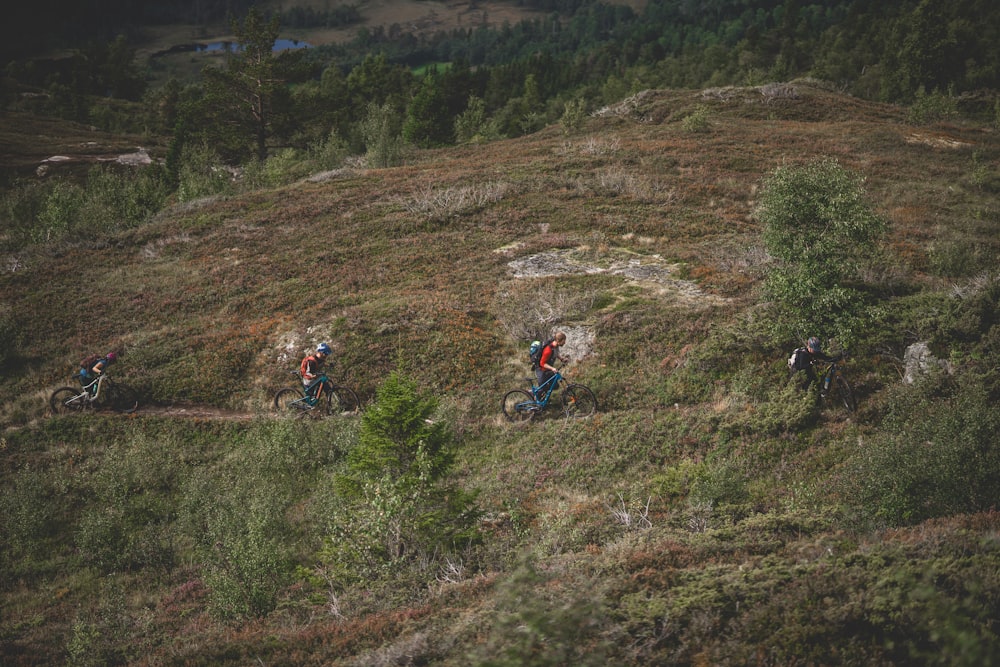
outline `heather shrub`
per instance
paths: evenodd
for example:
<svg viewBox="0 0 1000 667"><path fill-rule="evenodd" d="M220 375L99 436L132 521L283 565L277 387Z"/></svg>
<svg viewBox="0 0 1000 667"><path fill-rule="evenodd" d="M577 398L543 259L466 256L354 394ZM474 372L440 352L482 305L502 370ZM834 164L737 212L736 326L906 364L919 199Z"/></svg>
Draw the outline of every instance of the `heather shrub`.
<svg viewBox="0 0 1000 667"><path fill-rule="evenodd" d="M36 243L44 243L60 239L68 234L80 225L85 196L83 188L77 185L63 181L58 181L49 192L38 212L37 225L32 231L30 241Z"/></svg>
<svg viewBox="0 0 1000 667"><path fill-rule="evenodd" d="M158 167L151 166L135 171L124 172L120 169L95 167L88 172L86 184L84 206L82 213L85 233L112 233L138 226L162 208L168 194L168 189L162 173Z"/></svg>
<svg viewBox="0 0 1000 667"><path fill-rule="evenodd" d="M995 399L979 379L968 375L962 375L952 380L942 377L928 377L913 385L903 385L892 390L882 429L866 442L854 459L847 463L841 477L843 494L863 524L881 527L913 524L932 518L985 510L1000 505L1000 493L994 481L1000 477L1000 452L996 447L996 434L1000 428L1000 416L993 407Z"/></svg>
<svg viewBox="0 0 1000 667"><path fill-rule="evenodd" d="M235 192L236 172L225 164L219 154L205 143L198 145L185 145L182 151L178 170L176 194L179 202L184 202L214 195L227 194Z"/></svg>
<svg viewBox="0 0 1000 667"><path fill-rule="evenodd" d="M737 436L754 434L777 435L788 432L800 431L814 424L817 416L816 393L811 391L802 390L796 377L788 378L786 373L782 373L780 377L768 375L773 384L759 398L750 404L727 413L720 426L720 431L728 435Z"/></svg>
<svg viewBox="0 0 1000 667"><path fill-rule="evenodd" d="M191 476L182 493L180 519L185 531L195 540L205 583L209 590L209 606L219 617L239 619L265 616L276 607L279 592L290 580L294 572L293 549L299 537L289 519L289 509L298 499L307 495L312 472L329 456L315 442L320 435L291 420L279 420L272 423L256 423L236 442L233 450L214 466L200 470Z"/></svg>
<svg viewBox="0 0 1000 667"><path fill-rule="evenodd" d="M909 122L915 124L926 124L954 118L958 115L958 99L951 90L945 93L936 88L928 94L924 86L920 86L916 93L916 97L908 111L907 117Z"/></svg>
<svg viewBox="0 0 1000 667"><path fill-rule="evenodd" d="M171 452L173 440L147 436L138 430L109 442L97 468L88 476L85 491L89 500L83 508L75 526L74 542L83 561L104 572L136 569L154 565L169 566L174 558L172 523L174 508L169 495L173 481L179 473L179 465Z"/></svg>
<svg viewBox="0 0 1000 667"><path fill-rule="evenodd" d="M538 666L581 665L606 665L612 648L606 635L610 620L597 592L578 587L571 591L566 586L541 573L530 563L525 563L506 580L497 594L492 625L486 629L486 640L469 655L469 663L493 667L513 667L528 664Z"/></svg>
<svg viewBox="0 0 1000 667"><path fill-rule="evenodd" d="M682 129L687 132L700 133L708 131L709 127L709 108L704 105L698 105L691 113L682 119L681 124Z"/></svg>
<svg viewBox="0 0 1000 667"><path fill-rule="evenodd" d="M27 194L28 200L12 201L8 210L19 215L35 214L35 222L23 221L18 226L22 231L20 242L44 243L68 238L82 238L108 235L139 225L160 209L166 200L168 190L160 172L155 166L136 171L124 171L110 167L96 166L90 169L82 186L61 179L48 188L40 202L32 203L30 199L39 193Z"/></svg>
<svg viewBox="0 0 1000 667"><path fill-rule="evenodd" d="M56 529L57 505L51 500L56 494L45 471L25 466L13 472L13 479L0 490L0 528L5 537L0 552L0 558L9 563L24 558L34 558L42 556L48 542ZM12 569L8 564L3 569L8 571Z"/></svg>

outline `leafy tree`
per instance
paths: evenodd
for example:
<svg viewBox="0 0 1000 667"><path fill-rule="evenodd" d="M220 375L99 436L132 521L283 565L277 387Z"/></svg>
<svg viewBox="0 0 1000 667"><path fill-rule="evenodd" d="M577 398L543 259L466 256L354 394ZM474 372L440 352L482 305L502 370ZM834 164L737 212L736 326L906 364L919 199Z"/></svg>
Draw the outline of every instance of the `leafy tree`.
<svg viewBox="0 0 1000 667"><path fill-rule="evenodd" d="M483 99L476 96L470 96L466 109L456 117L454 125L455 140L462 143L484 141L495 139L498 135L495 125L487 120L485 103Z"/></svg>
<svg viewBox="0 0 1000 667"><path fill-rule="evenodd" d="M400 122L398 116L387 103L379 105L371 101L366 108L366 115L360 125L365 147L367 161L369 166L377 168L393 166L400 162L402 150L402 139L400 135Z"/></svg>
<svg viewBox="0 0 1000 667"><path fill-rule="evenodd" d="M405 101L413 84L413 75L408 69L398 65L390 64L384 52L377 55L369 55L357 66L352 69L347 78L347 93L351 106L356 109L364 109L367 104L373 102L378 104L387 103L394 109L401 110L406 106Z"/></svg>
<svg viewBox="0 0 1000 667"><path fill-rule="evenodd" d="M763 239L776 264L765 282L765 290L782 310L779 328L786 327L782 334L798 338L822 331L833 333L842 345L850 344L855 338L854 332L866 315L866 298L860 287L859 268L873 255L886 228L885 220L875 213L867 199L862 180L831 159L824 159L803 165L779 167L765 182L755 214L764 227Z"/></svg>
<svg viewBox="0 0 1000 667"><path fill-rule="evenodd" d="M128 44L125 36L119 35L114 41L107 43L93 42L79 54L86 66L90 92L99 95L134 100L139 99L145 90L146 84L136 65L136 49Z"/></svg>

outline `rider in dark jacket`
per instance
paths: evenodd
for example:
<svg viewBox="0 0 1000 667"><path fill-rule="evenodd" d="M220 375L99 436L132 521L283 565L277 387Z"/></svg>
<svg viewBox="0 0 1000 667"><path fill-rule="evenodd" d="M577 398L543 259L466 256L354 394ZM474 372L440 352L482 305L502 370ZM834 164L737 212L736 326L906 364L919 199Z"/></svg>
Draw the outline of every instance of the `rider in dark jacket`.
<svg viewBox="0 0 1000 667"><path fill-rule="evenodd" d="M805 365L803 369L805 373L805 379L802 385L806 389L809 385L818 381L813 365L817 361L835 361L841 357L831 357L823 352L819 338L815 337L810 337L807 342L805 348L808 361Z"/></svg>

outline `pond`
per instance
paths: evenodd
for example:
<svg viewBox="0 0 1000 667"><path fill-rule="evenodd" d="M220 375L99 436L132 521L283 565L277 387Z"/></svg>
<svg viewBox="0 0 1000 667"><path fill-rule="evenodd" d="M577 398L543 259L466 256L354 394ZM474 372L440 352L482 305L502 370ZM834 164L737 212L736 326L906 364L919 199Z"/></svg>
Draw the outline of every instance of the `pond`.
<svg viewBox="0 0 1000 667"><path fill-rule="evenodd" d="M272 50L275 52L294 49L309 48L310 44L298 40L288 39L277 39L274 44ZM223 51L234 46L232 42L226 41L219 41L206 44L199 44L195 45L196 51Z"/></svg>

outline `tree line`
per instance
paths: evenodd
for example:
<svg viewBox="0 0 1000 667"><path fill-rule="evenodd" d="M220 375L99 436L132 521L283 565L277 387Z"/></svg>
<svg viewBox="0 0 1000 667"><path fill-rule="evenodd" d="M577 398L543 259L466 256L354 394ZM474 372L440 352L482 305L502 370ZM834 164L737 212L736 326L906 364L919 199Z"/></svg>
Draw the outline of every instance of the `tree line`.
<svg viewBox="0 0 1000 667"><path fill-rule="evenodd" d="M366 154L378 164L392 164L403 145L429 147L523 135L557 121L572 123L587 112L644 89L752 85L810 75L860 97L910 105L933 95L952 110L959 99L972 100L962 111L1000 117L996 94L1000 81L1000 8L984 0L900 0L884 3L849 2L809 3L799 0L653 0L640 12L628 6L578 0L557 3L529 2L531 6L554 8L551 13L512 25L470 27L417 36L395 26L361 29L349 43L275 53L272 47L290 10L268 15L252 6L230 23L238 42L219 65L204 67L200 81L183 84L175 79L156 89L147 89L146 72L125 35L109 41L89 40L70 57L57 62L25 60L8 63L0 97L8 108L51 114L96 125L110 131L142 132L170 138L167 173L172 188L181 183L184 160L195 154L235 165L262 164L276 152L294 151L326 161L349 154ZM205 0L198 11L221 11L220 5ZM14 93L25 88L43 92L27 99ZM95 15L115 4L94 3ZM124 106L109 103L116 98L131 101Z"/></svg>

